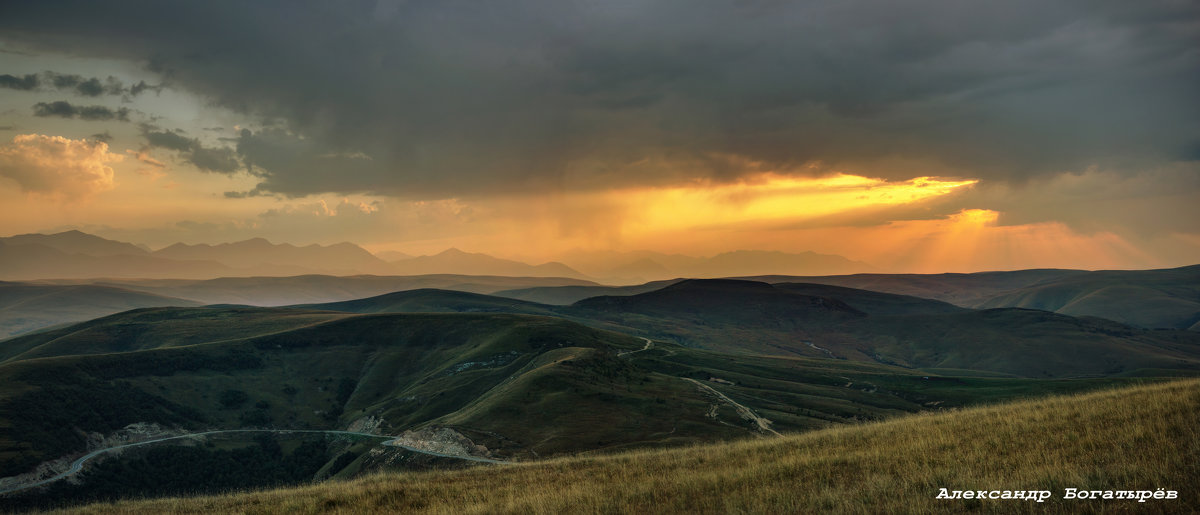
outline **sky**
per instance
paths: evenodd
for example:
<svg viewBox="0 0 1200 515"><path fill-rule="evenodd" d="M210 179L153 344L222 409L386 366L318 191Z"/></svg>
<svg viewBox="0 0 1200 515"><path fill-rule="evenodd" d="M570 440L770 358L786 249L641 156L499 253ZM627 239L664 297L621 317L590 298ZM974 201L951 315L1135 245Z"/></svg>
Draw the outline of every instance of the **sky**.
<svg viewBox="0 0 1200 515"><path fill-rule="evenodd" d="M355 242L370 250L428 254L452 247L538 263L576 252L646 250L702 256L742 249L834 253L893 272L957 272L1030 268L1155 268L1200 263L1200 6L1193 1L753 0L273 1L43 1L0 4L0 235L75 229L156 248L175 243L219 243L258 237L297 244Z"/></svg>

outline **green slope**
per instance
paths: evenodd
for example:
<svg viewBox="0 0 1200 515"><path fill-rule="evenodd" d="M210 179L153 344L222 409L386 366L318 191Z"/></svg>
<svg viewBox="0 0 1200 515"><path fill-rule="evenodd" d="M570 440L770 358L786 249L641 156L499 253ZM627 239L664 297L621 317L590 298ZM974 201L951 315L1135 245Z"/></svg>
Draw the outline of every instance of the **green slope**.
<svg viewBox="0 0 1200 515"><path fill-rule="evenodd" d="M905 295L901 295L828 285L804 283L777 283L772 285L777 289L797 294L837 299L858 310L871 315L904 315L961 313L968 310L946 302Z"/></svg>
<svg viewBox="0 0 1200 515"><path fill-rule="evenodd" d="M305 275L285 277L226 277L208 280L137 280L109 281L103 284L141 291L191 299L208 304L243 304L261 306L275 306L346 301L404 290L427 288L485 293L509 289L542 286L579 285L596 285L592 282L579 279L547 277L517 277L432 274L409 276L385 276L363 275L351 276Z"/></svg>
<svg viewBox="0 0 1200 515"><path fill-rule="evenodd" d="M65 355L122 352L180 346L263 335L339 318L345 314L283 309L197 307L199 308L147 308L129 311L61 328L13 338L0 342L0 362Z"/></svg>
<svg viewBox="0 0 1200 515"><path fill-rule="evenodd" d="M958 369L1031 377L1095 376L1134 373L1139 369L1165 369L1200 370L1200 336L1192 331L1148 331L1097 318L1078 318L1041 311L1017 309L956 310L944 307L930 311L929 300L865 295L853 290L825 290L803 285L803 292L823 291L836 297L820 297L791 293L790 286L731 280L689 280L649 293L630 296L584 299L563 311L571 315L635 329L650 337L674 340L689 346L733 353L822 356L899 365L919 369ZM864 309L903 314L867 314L850 306L857 301ZM849 302L840 301L835 295L845 295Z"/></svg>
<svg viewBox="0 0 1200 515"><path fill-rule="evenodd" d="M1090 272L1024 288L986 300L980 307L1017 307L1039 309L1075 316L1095 316L1142 327L1188 329L1200 322L1200 265L1173 269L1138 271L1104 271Z"/></svg>
<svg viewBox="0 0 1200 515"><path fill-rule="evenodd" d="M513 313L553 315L554 311L540 304L499 297L466 292L424 288L395 292L362 299L340 302L291 306L295 308L361 313L434 313L438 312L503 313Z"/></svg>
<svg viewBox="0 0 1200 515"><path fill-rule="evenodd" d="M569 305L587 298L602 296L625 296L651 292L684 280L685 279L673 279L675 280L654 281L639 285L627 286L570 285L566 286L546 286L496 291L492 295L552 305Z"/></svg>
<svg viewBox="0 0 1200 515"><path fill-rule="evenodd" d="M200 303L185 299L165 296L119 288L93 285L52 285L11 282L0 282L0 340L13 336L34 331L61 324L78 322L137 308L163 306L195 306Z"/></svg>
<svg viewBox="0 0 1200 515"><path fill-rule="evenodd" d="M484 466L463 470L377 475L353 481L201 497L127 501L90 505L77 510L81 513L188 513L273 511L295 513L335 512L478 513L1190 513L1196 510L1194 487L1200 474L1200 420L1195 413L1200 401L1200 383L1193 380L1036 400L845 427L799 435L679 449L640 451L602 457L578 457L507 466ZM1044 502L1020 499L938 499L940 491L1050 491ZM1066 499L1067 488L1078 490L1176 492L1175 499Z"/></svg>
<svg viewBox="0 0 1200 515"><path fill-rule="evenodd" d="M389 435L416 428L449 427L500 456L520 458L729 439L763 432L733 401L770 420L771 430L786 432L1047 392L1084 389L1127 381L1123 379L1064 381L1005 378L956 378L872 363L812 358L777 358L718 354L659 341L648 348L642 339L592 328L559 318L511 314L351 314L278 308L164 308L133 311L17 340L28 345L24 353L0 365L0 476L23 472L43 461L83 450L86 433L106 434L133 422L151 422L182 429L260 427L287 428L343 428L369 417L383 421L379 428ZM835 304L834 313L862 316Z"/></svg>

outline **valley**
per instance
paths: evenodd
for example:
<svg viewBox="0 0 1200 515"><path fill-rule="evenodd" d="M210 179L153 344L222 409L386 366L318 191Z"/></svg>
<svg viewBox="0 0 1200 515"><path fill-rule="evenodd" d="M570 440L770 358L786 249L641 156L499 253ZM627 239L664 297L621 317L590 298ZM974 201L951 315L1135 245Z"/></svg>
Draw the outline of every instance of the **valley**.
<svg viewBox="0 0 1200 515"><path fill-rule="evenodd" d="M1080 318L1020 308L974 310L917 297L806 283L769 283L741 280L684 280L645 293L587 298L564 307L463 291L417 288L347 301L274 307L228 305L141 308L4 340L0 348L0 476L27 475L40 464L75 455L76 466L41 480L71 476L88 484L87 460L102 453L87 435L111 434L130 424L154 424L182 435L232 432L350 432L381 439L416 442L406 449L435 459L496 460L520 462L786 435L913 414L1200 375L1200 333L1176 329L1147 330L1095 318ZM322 468L328 476L353 477L398 467L358 446L353 459L331 450ZM38 488L14 494L36 504Z"/></svg>
<svg viewBox="0 0 1200 515"><path fill-rule="evenodd" d="M0 513L489 514L1174 514L1200 511L1200 97L1200 1L1129 2L769 1L111 1L29 0L0 2Z"/></svg>
<svg viewBox="0 0 1200 515"><path fill-rule="evenodd" d="M614 287L574 277L523 277L443 274L380 276L309 275L202 279L68 278L0 283L0 392L0 498L29 509L134 496L216 492L221 488L281 487L311 480L352 479L390 472L458 469L479 463L530 464L755 440L766 442L899 418L1114 388L1129 388L1200 375L1200 338L1189 310L1200 285L1195 266L1176 269L1120 272L1037 270L975 274L800 276L668 280ZM238 255L238 266L252 266L257 252L316 264L321 253L344 252L370 263L356 247L298 248L258 241L221 246L178 246L158 255L182 260ZM8 238L6 246L57 244L58 252L90 252L96 259L125 255L134 246L73 233L39 238ZM221 471L240 459L257 463L229 476ZM448 253L441 258L480 262L480 255Z"/></svg>

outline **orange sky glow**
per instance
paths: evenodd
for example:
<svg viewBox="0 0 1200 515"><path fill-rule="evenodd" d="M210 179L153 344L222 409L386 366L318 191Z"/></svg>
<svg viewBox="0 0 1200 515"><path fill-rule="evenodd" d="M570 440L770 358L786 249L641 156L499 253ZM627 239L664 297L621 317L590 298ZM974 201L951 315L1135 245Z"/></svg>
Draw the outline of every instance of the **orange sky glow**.
<svg viewBox="0 0 1200 515"><path fill-rule="evenodd" d="M810 178L769 172L748 174L733 182L695 181L675 185L412 201L366 195L316 195L296 199L268 196L228 200L219 192L250 187L254 179L244 174L225 176L189 172L167 158L140 150L115 148L67 138L30 135L16 137L0 157L27 170L26 175L0 181L0 211L8 234L76 227L112 237L159 247L178 241L219 243L263 235L274 241L300 244L354 241L373 251L393 250L413 254L431 254L452 247L532 262L550 261L577 250L650 251L702 255L745 249L838 254L868 264L880 271L934 273L1045 267L1090 268L1147 268L1187 264L1160 257L1111 230L1083 232L1059 222L1005 224L1003 211L971 206L944 207L974 190L981 181L969 178L916 177L906 180L888 180L847 173ZM1199 248L1200 242L1186 233L1171 233L1163 238L1175 248ZM180 236L180 228L198 228L207 232Z"/></svg>

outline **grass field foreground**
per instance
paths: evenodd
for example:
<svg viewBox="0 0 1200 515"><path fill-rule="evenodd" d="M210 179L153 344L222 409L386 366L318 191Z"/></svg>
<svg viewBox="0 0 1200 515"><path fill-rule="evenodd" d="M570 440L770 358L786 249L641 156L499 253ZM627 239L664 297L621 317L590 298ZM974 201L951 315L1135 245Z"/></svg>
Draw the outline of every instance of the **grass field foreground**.
<svg viewBox="0 0 1200 515"><path fill-rule="evenodd" d="M1200 379L1179 381L920 415L789 436L658 451L640 451L600 457L572 458L450 471L378 475L347 482L333 482L305 487L217 496L108 503L77 508L84 513L231 512L262 513L355 513L389 511L436 513L693 512L811 513L1062 512L1182 513L1195 509L1200 478ZM1178 490L1177 500L1094 500L1064 499L1066 488L1085 490ZM936 499L940 490L1050 490L1053 495L1042 504L1026 500L976 499Z"/></svg>

